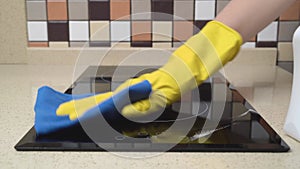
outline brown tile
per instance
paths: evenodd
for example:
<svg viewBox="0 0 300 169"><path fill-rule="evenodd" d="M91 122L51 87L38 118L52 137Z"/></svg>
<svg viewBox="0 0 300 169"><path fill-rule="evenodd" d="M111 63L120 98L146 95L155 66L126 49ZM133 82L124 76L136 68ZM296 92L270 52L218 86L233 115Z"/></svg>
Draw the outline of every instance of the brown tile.
<svg viewBox="0 0 300 169"><path fill-rule="evenodd" d="M173 20L174 8L174 1L172 0L152 0L151 2L152 20L159 21L168 21Z"/></svg>
<svg viewBox="0 0 300 169"><path fill-rule="evenodd" d="M131 43L131 47L152 47L152 42L150 41L132 41Z"/></svg>
<svg viewBox="0 0 300 169"><path fill-rule="evenodd" d="M203 20L201 21L194 21L194 34L198 33L210 20Z"/></svg>
<svg viewBox="0 0 300 169"><path fill-rule="evenodd" d="M300 20L300 1L298 0L293 4L280 16L280 20L292 20L296 21Z"/></svg>
<svg viewBox="0 0 300 169"><path fill-rule="evenodd" d="M265 41L261 41L256 43L256 47L271 48L277 48L277 42Z"/></svg>
<svg viewBox="0 0 300 169"><path fill-rule="evenodd" d="M129 20L130 18L130 0L112 0L110 1L110 5L111 11L110 9L111 20Z"/></svg>
<svg viewBox="0 0 300 169"><path fill-rule="evenodd" d="M109 0L95 1L97 0L90 0L88 4L89 8L89 19L92 20L110 20L110 7Z"/></svg>
<svg viewBox="0 0 300 169"><path fill-rule="evenodd" d="M28 42L28 47L48 47L48 42Z"/></svg>
<svg viewBox="0 0 300 169"><path fill-rule="evenodd" d="M151 41L151 22L149 21L133 21L132 24L132 40L135 41Z"/></svg>
<svg viewBox="0 0 300 169"><path fill-rule="evenodd" d="M68 19L67 12L67 4L66 0L48 0L47 3L48 19L49 20L66 20Z"/></svg>
<svg viewBox="0 0 300 169"><path fill-rule="evenodd" d="M193 22L187 21L174 21L174 33L173 35L174 41L184 41L186 40L193 35Z"/></svg>
<svg viewBox="0 0 300 169"><path fill-rule="evenodd" d="M69 41L69 26L67 21L51 21L49 22L48 23L48 37L49 41Z"/></svg>

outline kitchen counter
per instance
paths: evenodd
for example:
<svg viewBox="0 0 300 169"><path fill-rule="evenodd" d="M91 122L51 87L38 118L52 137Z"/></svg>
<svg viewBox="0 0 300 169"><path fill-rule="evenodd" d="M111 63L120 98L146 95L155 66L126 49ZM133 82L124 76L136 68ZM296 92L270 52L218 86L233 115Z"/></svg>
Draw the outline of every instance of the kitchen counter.
<svg viewBox="0 0 300 169"><path fill-rule="evenodd" d="M292 75L280 68L271 66L238 66L230 65L226 67L225 73L229 80L247 100L283 138L291 148L291 151L287 153L172 153L139 153L142 155L152 155L153 157L138 159L124 157L108 152L17 152L13 147L20 139L32 126L34 122L34 116L33 107L37 90L41 85L48 85L58 90L64 91L72 82L72 78L74 67L70 66L66 66L24 65L0 65L0 91L1 95L0 104L0 136L0 168L20 168L24 169L29 168L36 168L40 169L45 168L61 168L65 169L84 168L178 168L240 168L300 168L300 143L285 135L282 129L288 108L291 88ZM129 155L135 153L124 153L122 155Z"/></svg>

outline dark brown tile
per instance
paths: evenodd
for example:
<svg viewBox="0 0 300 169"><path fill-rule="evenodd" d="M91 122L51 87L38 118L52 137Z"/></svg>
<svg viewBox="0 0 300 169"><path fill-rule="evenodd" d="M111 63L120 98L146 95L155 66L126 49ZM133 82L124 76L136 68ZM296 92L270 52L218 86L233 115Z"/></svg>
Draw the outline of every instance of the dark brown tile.
<svg viewBox="0 0 300 169"><path fill-rule="evenodd" d="M52 21L48 22L48 37L49 41L69 41L69 26L67 21L58 22L58 21Z"/></svg>
<svg viewBox="0 0 300 169"><path fill-rule="evenodd" d="M203 20L201 21L194 21L194 34L198 33L210 20Z"/></svg>
<svg viewBox="0 0 300 169"><path fill-rule="evenodd" d="M256 43L256 47L261 47L272 48L274 48L272 47L277 48L277 42L265 42L261 41Z"/></svg>
<svg viewBox="0 0 300 169"><path fill-rule="evenodd" d="M152 10L152 20L159 21L164 21L173 20L174 8L174 4L173 0L152 0L151 7L152 7L151 12Z"/></svg>
<svg viewBox="0 0 300 169"><path fill-rule="evenodd" d="M131 47L152 47L152 42L150 41L143 41L145 42L141 41L132 41L131 43Z"/></svg>
<svg viewBox="0 0 300 169"><path fill-rule="evenodd" d="M98 1L91 1L93 0L89 1L89 19L92 20L110 20L110 4L108 0Z"/></svg>

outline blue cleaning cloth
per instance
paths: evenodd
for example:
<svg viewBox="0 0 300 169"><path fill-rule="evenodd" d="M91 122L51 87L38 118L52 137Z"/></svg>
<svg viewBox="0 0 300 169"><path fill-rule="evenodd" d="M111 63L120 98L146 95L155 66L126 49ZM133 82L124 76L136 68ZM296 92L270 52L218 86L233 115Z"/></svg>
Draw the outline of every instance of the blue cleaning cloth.
<svg viewBox="0 0 300 169"><path fill-rule="evenodd" d="M99 112L106 118L110 120L119 120L125 118L117 111L122 109L123 107L129 104L148 98L152 90L151 84L146 80L142 82L131 86L122 90L108 99L93 108L89 110L77 119L71 121L68 116L57 116L56 111L60 104L70 101L74 99L80 99L91 96L94 94L73 95L61 93L52 89L52 88L45 86L39 88L35 106L34 108L35 114L35 125L34 125L37 135L47 134L63 129L78 125L79 121L83 120L87 121L97 116Z"/></svg>

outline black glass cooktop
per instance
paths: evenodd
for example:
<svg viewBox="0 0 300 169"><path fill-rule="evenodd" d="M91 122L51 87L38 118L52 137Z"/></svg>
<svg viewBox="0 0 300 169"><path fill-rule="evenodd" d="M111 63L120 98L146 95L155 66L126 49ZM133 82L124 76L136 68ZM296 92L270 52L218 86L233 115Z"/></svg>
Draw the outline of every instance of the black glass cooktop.
<svg viewBox="0 0 300 169"><path fill-rule="evenodd" d="M289 150L289 147L267 123L245 100L230 84L219 75L216 75L208 80L199 87L191 92L184 94L181 100L169 106L154 120L141 123L128 120L116 123L112 122L109 123L114 132L111 132L104 127L92 132L87 131L84 126L78 125L68 129L64 129L47 135L37 136L33 126L16 145L15 149L21 151L126 151L169 151L192 152L285 152ZM112 66L102 66L100 67L92 66L87 69L65 93L73 94L88 93L98 93L108 91L116 87L125 80L130 72L139 72L138 74L134 73L131 77L137 76L141 74L153 71L153 68L146 69L142 67L121 67L121 71ZM220 96L224 95L225 100ZM218 112L219 108L223 112Z"/></svg>

